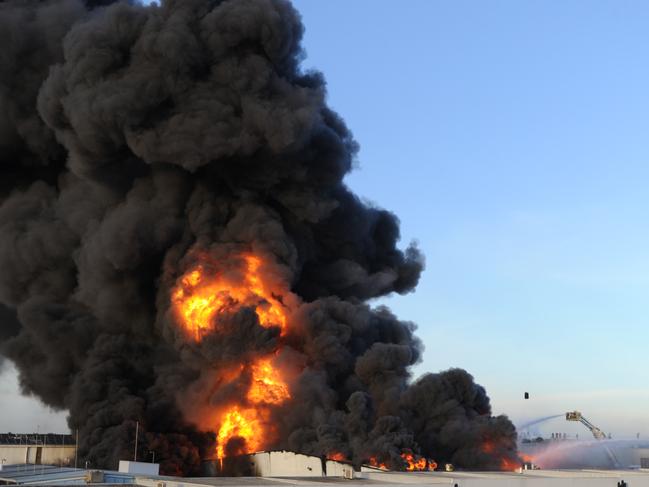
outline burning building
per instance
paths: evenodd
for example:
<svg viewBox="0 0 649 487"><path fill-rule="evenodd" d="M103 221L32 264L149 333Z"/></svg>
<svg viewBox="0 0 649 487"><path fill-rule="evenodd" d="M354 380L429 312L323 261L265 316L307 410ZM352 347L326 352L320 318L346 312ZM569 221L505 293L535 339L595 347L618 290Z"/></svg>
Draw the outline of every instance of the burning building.
<svg viewBox="0 0 649 487"><path fill-rule="evenodd" d="M165 474L196 474L203 460L276 449L406 470L429 469L435 462L467 468L496 468L516 462L515 429L506 417L492 417L488 396L466 371L454 369L413 379L409 369L420 360L422 347L412 323L401 321L386 308L367 305L368 299L414 290L425 262L416 246L398 249L399 223L391 212L365 204L343 184L359 147L342 119L327 106L324 76L300 69L302 26L299 15L287 0L163 0L161 6L74 0L16 0L0 2L0 38L3 48L0 66L0 351L18 367L22 389L52 407L69 411L69 427L80 431L79 457L98 467L113 467L132 450L136 420L142 425L141 454L154 450Z"/></svg>

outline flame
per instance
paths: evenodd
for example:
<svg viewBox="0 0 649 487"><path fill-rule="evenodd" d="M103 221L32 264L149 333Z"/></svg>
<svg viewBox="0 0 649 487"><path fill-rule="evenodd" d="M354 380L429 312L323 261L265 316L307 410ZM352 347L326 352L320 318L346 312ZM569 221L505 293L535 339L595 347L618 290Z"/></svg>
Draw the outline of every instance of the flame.
<svg viewBox="0 0 649 487"><path fill-rule="evenodd" d="M225 455L225 447L232 438L240 438L244 440L243 450L238 453L251 453L259 450L272 436L272 426L268 424L269 406L274 406L282 404L291 397L288 385L281 375L281 371L274 367L270 358L261 358L250 366L251 382L246 397L247 401L251 407L241 410L236 405L222 415L219 422L220 426L217 438L217 457L222 460Z"/></svg>
<svg viewBox="0 0 649 487"><path fill-rule="evenodd" d="M215 330L219 314L232 312L246 306L255 310L259 324L264 327L279 327L283 337L287 329L287 307L282 299L294 299L288 290L282 289L272 291L264 269L264 261L261 257L248 253L240 253L221 263L215 262L205 255L200 256L200 262L179 277L171 293L171 304L179 325L195 342L200 342L205 335ZM239 377L250 377L250 382L244 395L218 412L215 416L217 433L216 455L221 460L227 455L228 443L234 439L240 439L237 454L251 453L263 449L274 437L274 427L270 422L272 408L279 406L291 398L289 386L281 370L274 365L272 355L259 358L249 364L233 364L231 369L220 372L221 380L229 383Z"/></svg>
<svg viewBox="0 0 649 487"><path fill-rule="evenodd" d="M389 470L386 464L378 461L379 460L375 457L370 457L368 461L370 466L378 468L385 470Z"/></svg>
<svg viewBox="0 0 649 487"><path fill-rule="evenodd" d="M246 277L251 291L257 296L262 298L265 302L258 305L256 311L260 324L265 327L270 327L279 325L283 334L286 328L287 320L282 305L265 286L264 281L260 278L259 271L262 261L259 257L247 254L244 258L246 262L248 272Z"/></svg>
<svg viewBox="0 0 649 487"><path fill-rule="evenodd" d="M499 468L503 471L518 471L522 467L522 463L529 460L525 460L525 455L518 454L518 459L513 459L510 457L501 457L500 462ZM493 454L496 450L496 445L493 441L489 440L485 440L482 444L480 448L483 453L489 454ZM531 456L530 459L531 462Z"/></svg>
<svg viewBox="0 0 649 487"><path fill-rule="evenodd" d="M504 471L516 471L521 468L521 466L520 462L516 462L511 460L511 459L506 458L502 458L501 460L500 469Z"/></svg>
<svg viewBox="0 0 649 487"><path fill-rule="evenodd" d="M288 386L281 376L279 370L275 369L269 359L262 359L252 365L252 383L247 395L248 400L254 404L280 404L291 397Z"/></svg>
<svg viewBox="0 0 649 487"><path fill-rule="evenodd" d="M202 337L214 329L214 319L219 313L245 306L254 307L261 326L268 327L279 326L283 335L286 331L287 323L285 309L282 303L266 286L260 272L263 263L262 258L244 253L241 257L245 264L243 278L238 282L206 265L200 263L180 277L171 294L171 300L177 316L185 331L197 341L201 341Z"/></svg>
<svg viewBox="0 0 649 487"><path fill-rule="evenodd" d="M437 467L437 463L433 460L418 456L408 452L405 452L401 454L402 459L406 461L407 465L406 470L409 471L434 471Z"/></svg>
<svg viewBox="0 0 649 487"><path fill-rule="evenodd" d="M325 457L329 460L338 461L348 461L346 455L341 452L331 452Z"/></svg>
<svg viewBox="0 0 649 487"><path fill-rule="evenodd" d="M401 454L401 458L407 463L406 468L407 471L434 471L438 465L434 460L419 456L414 454L409 451L405 451ZM380 462L375 456L369 458L368 462L370 466L387 470L389 469L386 463Z"/></svg>
<svg viewBox="0 0 649 487"><path fill-rule="evenodd" d="M534 456L518 452L517 457L518 455L518 461L512 461L511 459L503 458L501 462L501 469L509 471L517 471L522 468L523 468L523 464L534 464Z"/></svg>
<svg viewBox="0 0 649 487"><path fill-rule="evenodd" d="M258 413L255 409L249 409L241 410L236 406L222 416L221 425L217 438L218 442L217 451L217 458L222 459L225 455L225 447L231 438L240 438L244 440L246 452L253 452L259 449L262 430Z"/></svg>

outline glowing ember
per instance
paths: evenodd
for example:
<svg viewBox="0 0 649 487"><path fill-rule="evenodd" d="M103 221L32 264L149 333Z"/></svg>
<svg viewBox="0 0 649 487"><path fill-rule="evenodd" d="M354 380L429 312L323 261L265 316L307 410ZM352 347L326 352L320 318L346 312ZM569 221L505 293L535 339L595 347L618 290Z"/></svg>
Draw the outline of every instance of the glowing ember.
<svg viewBox="0 0 649 487"><path fill-rule="evenodd" d="M199 342L207 332L214 330L214 318L219 313L245 306L254 307L261 326L267 327L278 326L285 334L287 322L284 307L267 287L260 273L262 261L259 257L251 255L242 255L245 265L243 278L238 282L212 269L200 264L183 275L177 283L171 294L172 303L181 324L188 334Z"/></svg>

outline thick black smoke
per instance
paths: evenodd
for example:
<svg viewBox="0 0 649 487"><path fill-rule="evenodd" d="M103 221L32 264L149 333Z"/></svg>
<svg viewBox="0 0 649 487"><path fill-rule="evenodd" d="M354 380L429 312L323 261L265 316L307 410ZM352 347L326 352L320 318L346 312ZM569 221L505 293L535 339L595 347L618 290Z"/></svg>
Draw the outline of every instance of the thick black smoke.
<svg viewBox="0 0 649 487"><path fill-rule="evenodd" d="M341 118L327 107L323 75L300 70L302 26L299 16L286 0L166 0L159 6L76 0L14 0L0 3L0 335L2 353L18 366L22 388L51 406L70 411L69 427L81 430L81 457L97 467L115 467L118 458L130 457L136 420L142 425L141 455L153 449L167 473L196 473L202 458L213 457L215 434L193 422L194 409L215 407L237 388L201 387L232 365L282 348L281 359L300 368L292 381L291 400L277 410L277 435L268 446L321 455L340 451L358 464L372 456L395 467L403 466L400 453L408 451L467 467L496 468L502 459L515 457L514 426L504 417L493 418L486 392L462 369L428 375L411 383L410 367L420 360L422 349L413 324L400 321L385 308L371 309L364 301L394 292L408 293L416 286L424 261L416 247L398 250L399 224L393 213L363 204L344 184L358 147ZM171 287L200 257L223 263L244 251L263 256L273 269L271 278L287 291L277 298L291 310L291 330L287 337L260 325L253 310L245 308L220 319L220 331L195 344L180 332L169 307Z"/></svg>

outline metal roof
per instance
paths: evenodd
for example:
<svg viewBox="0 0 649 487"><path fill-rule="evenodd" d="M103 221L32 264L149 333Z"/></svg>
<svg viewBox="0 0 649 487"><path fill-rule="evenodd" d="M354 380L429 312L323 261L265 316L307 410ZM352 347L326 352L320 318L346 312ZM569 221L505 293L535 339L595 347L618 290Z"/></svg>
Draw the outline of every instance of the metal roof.
<svg viewBox="0 0 649 487"><path fill-rule="evenodd" d="M73 485L84 485L87 483L86 478L89 471L82 469L44 465L22 464L17 465L4 465L0 471L0 482L21 485L54 485L58 484ZM134 475L111 471L102 471L104 476L104 483L117 484L134 483Z"/></svg>
<svg viewBox="0 0 649 487"><path fill-rule="evenodd" d="M4 465L0 471L0 481L23 485L39 483L58 483L63 482L71 484L76 483L85 483L86 470L80 469L42 465L22 464L20 465Z"/></svg>

